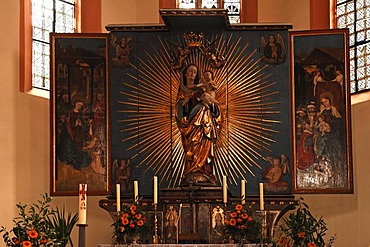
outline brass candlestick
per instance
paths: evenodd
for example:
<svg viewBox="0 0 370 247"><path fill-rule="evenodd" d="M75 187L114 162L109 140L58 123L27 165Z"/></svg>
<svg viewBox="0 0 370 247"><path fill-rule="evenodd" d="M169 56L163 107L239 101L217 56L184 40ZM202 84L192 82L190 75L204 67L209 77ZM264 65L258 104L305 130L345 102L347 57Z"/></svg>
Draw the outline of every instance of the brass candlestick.
<svg viewBox="0 0 370 247"><path fill-rule="evenodd" d="M153 244L159 244L158 228L158 224L157 211L157 204L154 204L154 229Z"/></svg>

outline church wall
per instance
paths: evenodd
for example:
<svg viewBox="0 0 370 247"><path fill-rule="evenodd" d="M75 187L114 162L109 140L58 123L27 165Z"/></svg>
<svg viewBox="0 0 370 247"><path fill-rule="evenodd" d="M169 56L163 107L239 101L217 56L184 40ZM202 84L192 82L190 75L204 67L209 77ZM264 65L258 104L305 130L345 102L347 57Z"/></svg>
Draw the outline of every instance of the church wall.
<svg viewBox="0 0 370 247"><path fill-rule="evenodd" d="M2 0L2 7L0 11L0 65L2 77L0 81L2 105L0 112L0 155L2 163L0 177L1 184L0 191L2 202L0 208L0 225L11 226L11 221L18 212L15 205L18 201L25 202L33 202L39 198L40 194L49 191L49 141L49 100L18 92L19 38L19 1L9 0ZM323 215L329 229L328 235L337 234L338 238L334 246L341 247L364 247L370 245L370 237L368 233L368 223L370 219L370 181L367 176L370 172L370 166L367 165L369 157L370 117L370 101L352 105L354 180L355 193L347 195L303 195L306 202L310 204L314 215ZM105 25L115 23L158 22L157 10L153 11L156 7L157 1L139 0L141 1L128 0L122 1L102 0L102 31ZM308 1L299 1L289 0L279 1L259 0L259 22L291 22L296 29L309 29L309 6ZM88 198L88 211L87 246L93 247L100 243L110 242L112 221L108 213L98 206L98 201L104 197L89 197ZM78 210L77 197L54 197L54 205L66 205L67 209L74 212ZM74 228L73 237L75 245L77 245L78 228ZM135 13L131 15L127 4L134 6ZM144 6L150 13L139 10ZM1 239L0 246L5 246ZM291 9L288 5L296 7ZM277 8L282 11L275 11Z"/></svg>

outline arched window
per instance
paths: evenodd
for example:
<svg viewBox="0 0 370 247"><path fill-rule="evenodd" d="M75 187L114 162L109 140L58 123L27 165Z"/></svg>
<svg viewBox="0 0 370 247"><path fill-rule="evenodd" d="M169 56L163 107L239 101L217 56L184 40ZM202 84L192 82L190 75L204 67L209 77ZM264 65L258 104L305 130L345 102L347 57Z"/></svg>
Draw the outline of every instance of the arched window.
<svg viewBox="0 0 370 247"><path fill-rule="evenodd" d="M180 8L186 9L187 8L223 8L227 10L228 12L230 23L240 23L240 11L241 5L240 0L178 0L177 3L177 7Z"/></svg>
<svg viewBox="0 0 370 247"><path fill-rule="evenodd" d="M336 0L336 19L338 28L349 28L349 40L350 52L349 56L350 60L350 93L354 93L366 91L370 89L370 16L370 2L366 0Z"/></svg>

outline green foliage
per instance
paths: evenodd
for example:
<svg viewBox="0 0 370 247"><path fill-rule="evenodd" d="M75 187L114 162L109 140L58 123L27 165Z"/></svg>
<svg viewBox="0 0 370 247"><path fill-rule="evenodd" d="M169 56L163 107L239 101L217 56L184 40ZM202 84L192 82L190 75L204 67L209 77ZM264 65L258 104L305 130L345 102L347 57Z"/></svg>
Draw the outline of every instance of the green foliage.
<svg viewBox="0 0 370 247"><path fill-rule="evenodd" d="M135 237L140 236L144 234L148 234L148 229L146 225L146 221L145 212L141 211L139 202L132 204L124 204L116 220L112 225L113 229L113 233L112 238L113 242L117 244L124 244L131 243Z"/></svg>
<svg viewBox="0 0 370 247"><path fill-rule="evenodd" d="M76 224L78 220L78 215L76 212L73 216L69 211L67 215L64 205L61 210L57 207L53 214L47 219L48 223L51 228L55 229L56 233L56 238L61 242L61 246L66 246L68 243L73 247L73 243L70 235L71 235L73 228Z"/></svg>
<svg viewBox="0 0 370 247"><path fill-rule="evenodd" d="M245 205L238 204L226 215L225 226L225 236L233 239L238 243L256 243L260 241L261 237L261 231L262 227L261 218L257 216L252 214L250 208Z"/></svg>
<svg viewBox="0 0 370 247"><path fill-rule="evenodd" d="M9 232L3 225L0 230L0 233L3 233L3 240L7 247L30 246L38 247L39 246L46 246L59 245L59 242L56 237L56 233L54 229L48 224L47 220L54 212L50 205L52 198L47 194L42 195L42 200L38 200L38 203L35 203L29 206L27 204L17 203L16 206L19 210L19 215L13 219L14 226ZM11 235L15 235L12 238Z"/></svg>
<svg viewBox="0 0 370 247"><path fill-rule="evenodd" d="M303 202L303 198L300 198L297 202L297 208L294 212L290 213L288 217L283 219L283 223L278 225L277 232L279 237L276 244L281 247L286 247L290 246L295 247L320 247L331 246L336 238L336 236L331 237L327 243L325 242L324 237L326 235L327 227L325 222L322 217L316 219L311 213L307 204Z"/></svg>
<svg viewBox="0 0 370 247"><path fill-rule="evenodd" d="M52 198L46 193L42 195L42 200L39 200L35 203L28 206L27 204L17 203L16 206L19 210L19 215L13 219L14 226L9 232L3 225L0 229L0 233L3 233L3 240L7 247L26 247L57 246L65 246L68 242L73 246L70 236L72 230L78 219L77 214L72 216L69 212L66 218L65 207L61 210L57 208L56 210L51 207Z"/></svg>

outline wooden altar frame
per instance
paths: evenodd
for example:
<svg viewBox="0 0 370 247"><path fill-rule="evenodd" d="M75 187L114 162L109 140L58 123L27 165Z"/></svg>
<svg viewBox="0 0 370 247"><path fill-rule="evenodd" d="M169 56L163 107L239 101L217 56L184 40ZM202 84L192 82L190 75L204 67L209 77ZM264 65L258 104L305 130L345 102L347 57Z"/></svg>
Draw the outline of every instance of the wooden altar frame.
<svg viewBox="0 0 370 247"><path fill-rule="evenodd" d="M349 64L348 29L331 29L329 30L305 31L293 31L289 33L290 43L292 101L292 120L293 168L292 177L293 193L353 193L353 180L351 134Z"/></svg>
<svg viewBox="0 0 370 247"><path fill-rule="evenodd" d="M108 109L108 34L63 34L52 33L50 37L51 76L50 97L51 127L51 173L50 194L56 196L78 195L78 184L84 183L88 185L88 195L106 195L110 193L110 173Z"/></svg>

